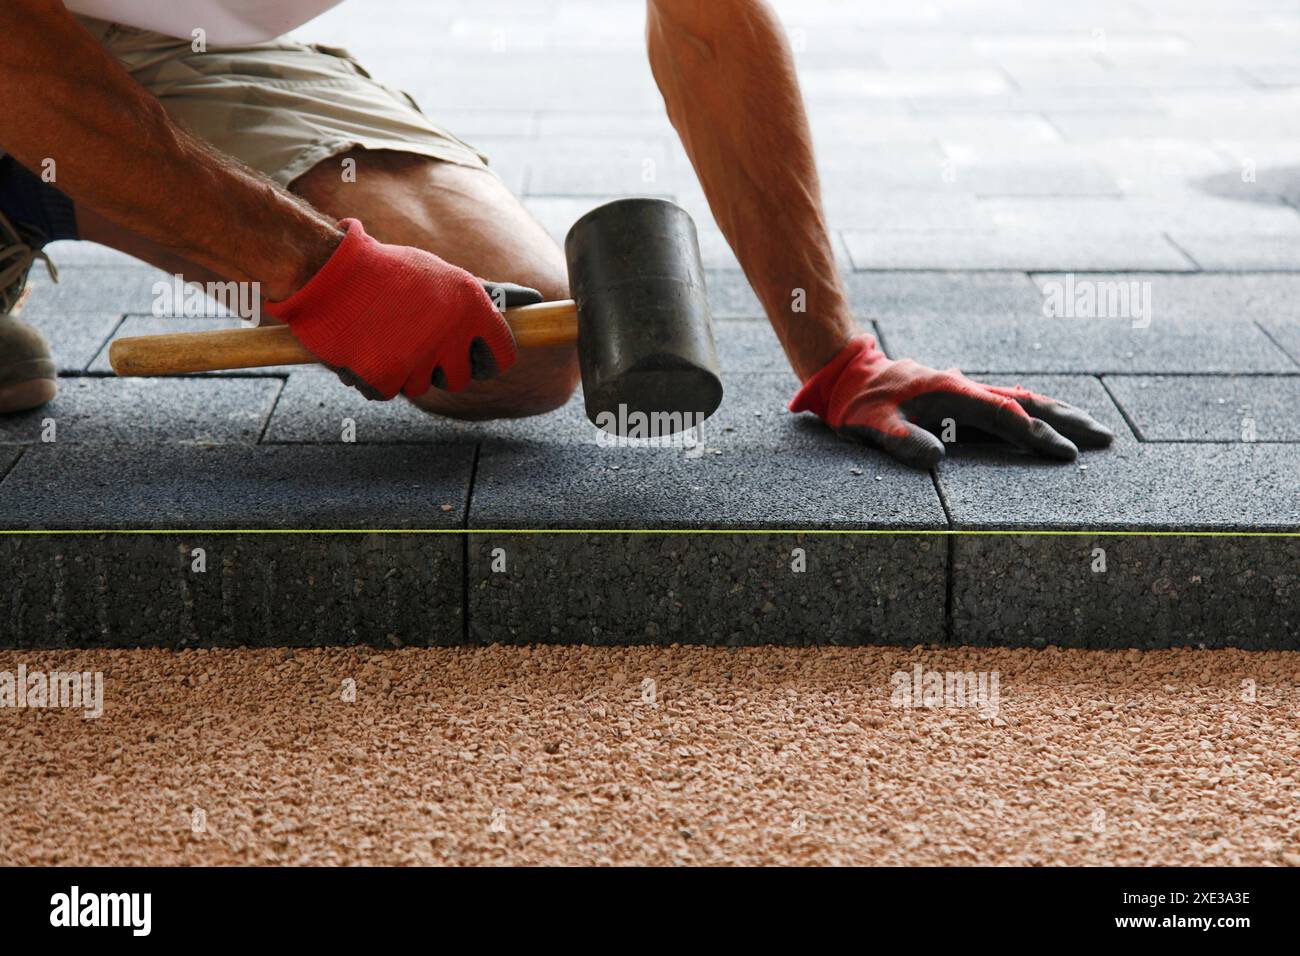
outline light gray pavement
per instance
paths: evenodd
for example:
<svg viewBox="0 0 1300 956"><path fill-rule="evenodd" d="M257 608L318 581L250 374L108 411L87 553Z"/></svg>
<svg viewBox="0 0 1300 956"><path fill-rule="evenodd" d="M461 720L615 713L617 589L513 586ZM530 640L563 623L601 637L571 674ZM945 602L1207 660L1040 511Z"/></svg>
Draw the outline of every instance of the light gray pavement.
<svg viewBox="0 0 1300 956"><path fill-rule="evenodd" d="M698 446L606 448L584 422L578 401L547 419L472 426L428 418L402 403L367 404L315 368L144 382L112 379L104 356L111 336L229 324L227 320L151 318L157 272L89 243L51 247L64 279L54 287L38 269L26 316L50 335L66 383L49 409L0 421L0 524L9 529L332 529L339 535L40 536L4 539L21 578L9 592L3 644L274 643L511 641L1071 644L1300 646L1300 546L1289 538L1151 537L1149 532L1300 531L1300 10L1293 0L1088 2L879 4L802 0L777 3L795 49L817 144L829 222L854 308L890 354L1036 388L1086 407L1117 430L1116 447L1065 466L1035 462L966 437L934 474L908 472L783 411L796 384L667 123L643 53L642 0L393 0L379 19L367 0L351 0L299 32L304 39L347 47L387 83L409 90L431 115L486 152L533 213L558 238L582 212L617 195L671 196L692 212L701 231L728 397ZM947 531L1139 532L1146 536L932 535ZM206 579L190 570L193 547L211 555ZM430 528L430 536L352 532Z"/></svg>

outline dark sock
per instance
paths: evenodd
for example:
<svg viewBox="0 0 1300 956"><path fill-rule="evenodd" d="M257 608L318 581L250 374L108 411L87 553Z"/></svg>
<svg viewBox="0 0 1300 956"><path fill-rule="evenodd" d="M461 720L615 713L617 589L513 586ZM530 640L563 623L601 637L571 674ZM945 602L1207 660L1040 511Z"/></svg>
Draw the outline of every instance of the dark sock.
<svg viewBox="0 0 1300 956"><path fill-rule="evenodd" d="M10 155L0 156L0 211L17 226L24 227L42 246L47 241L67 239L79 239L74 204L64 193L15 161Z"/></svg>

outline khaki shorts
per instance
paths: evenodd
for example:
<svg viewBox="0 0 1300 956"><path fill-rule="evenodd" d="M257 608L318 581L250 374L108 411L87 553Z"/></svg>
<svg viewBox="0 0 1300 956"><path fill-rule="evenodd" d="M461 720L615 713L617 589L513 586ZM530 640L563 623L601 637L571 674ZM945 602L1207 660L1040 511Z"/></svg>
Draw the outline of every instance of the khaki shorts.
<svg viewBox="0 0 1300 956"><path fill-rule="evenodd" d="M284 38L245 46L209 47L206 52L194 53L189 41L84 17L81 22L146 90L159 99L173 120L201 139L286 186L320 162L356 147L414 153L466 166L486 168L488 158L425 117L411 96L380 84L343 49L297 43Z"/></svg>

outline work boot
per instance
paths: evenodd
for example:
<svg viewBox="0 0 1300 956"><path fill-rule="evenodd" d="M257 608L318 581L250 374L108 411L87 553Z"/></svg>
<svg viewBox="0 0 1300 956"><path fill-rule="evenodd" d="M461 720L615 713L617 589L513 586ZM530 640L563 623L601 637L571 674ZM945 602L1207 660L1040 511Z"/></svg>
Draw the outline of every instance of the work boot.
<svg viewBox="0 0 1300 956"><path fill-rule="evenodd" d="M57 271L40 247L40 239L18 228L0 212L0 414L28 410L48 403L58 393L57 374L48 343L40 332L16 317L30 290L25 287L32 264L38 259L44 262L53 280L57 282Z"/></svg>

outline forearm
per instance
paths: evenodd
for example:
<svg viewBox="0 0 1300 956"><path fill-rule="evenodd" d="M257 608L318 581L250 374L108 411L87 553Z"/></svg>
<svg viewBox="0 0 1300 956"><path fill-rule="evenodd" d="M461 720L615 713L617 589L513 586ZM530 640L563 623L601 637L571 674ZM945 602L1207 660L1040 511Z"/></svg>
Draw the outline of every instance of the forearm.
<svg viewBox="0 0 1300 956"><path fill-rule="evenodd" d="M648 40L651 65L672 122L678 132L706 194L712 212L763 305L797 374L804 380L826 364L855 333L854 321L838 274L824 218L809 129L791 54L776 16L762 0L649 0Z"/></svg>
<svg viewBox="0 0 1300 956"><path fill-rule="evenodd" d="M139 86L56 0L6 0L0 6L0 99L6 106L0 118L0 146L30 169L40 171L46 158L55 160L56 184L77 203L92 208L116 224L228 279L260 282L267 298L283 298L294 292L325 260L343 236L336 224L258 174L221 155L174 124L156 99Z"/></svg>

